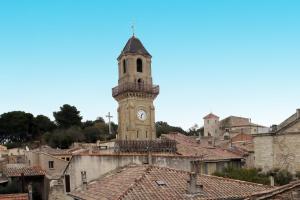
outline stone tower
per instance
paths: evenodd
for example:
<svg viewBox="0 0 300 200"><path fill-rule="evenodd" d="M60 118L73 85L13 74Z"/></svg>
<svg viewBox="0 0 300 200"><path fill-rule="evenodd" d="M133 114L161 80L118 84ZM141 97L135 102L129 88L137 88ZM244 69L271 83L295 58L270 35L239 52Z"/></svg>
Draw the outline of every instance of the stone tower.
<svg viewBox="0 0 300 200"><path fill-rule="evenodd" d="M155 110L153 102L159 93L159 86L153 85L151 70L151 56L147 50L144 47L140 40L133 35L128 41L118 58L118 71L119 75L118 86L112 89L112 95L119 104L118 111L118 134L117 139L122 140L152 140L156 138L155 119Z"/></svg>
<svg viewBox="0 0 300 200"><path fill-rule="evenodd" d="M219 121L219 117L215 115L212 113L209 114L203 118L204 120L204 136L209 136L216 137L220 135Z"/></svg>

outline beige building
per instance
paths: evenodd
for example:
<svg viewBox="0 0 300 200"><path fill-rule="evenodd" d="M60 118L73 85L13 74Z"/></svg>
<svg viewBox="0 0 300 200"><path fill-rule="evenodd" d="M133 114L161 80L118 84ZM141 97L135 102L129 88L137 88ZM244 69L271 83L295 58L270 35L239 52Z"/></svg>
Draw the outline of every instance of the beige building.
<svg viewBox="0 0 300 200"><path fill-rule="evenodd" d="M219 122L219 117L215 115L212 113L209 114L203 118L204 120L204 136L207 137L207 136L218 137L220 133Z"/></svg>
<svg viewBox="0 0 300 200"><path fill-rule="evenodd" d="M300 171L300 109L297 109L296 113L295 113L284 121L278 126L273 126L268 132L256 134L254 138L255 165L255 167L261 168L266 171L275 168L286 169L293 173Z"/></svg>
<svg viewBox="0 0 300 200"><path fill-rule="evenodd" d="M208 136L217 137L227 135L231 137L237 134L256 134L266 129L266 127L258 124L252 123L250 118L231 116L225 118L219 121L219 117L212 113L209 114L203 118L204 122L204 126L200 128L200 131L202 135L206 137Z"/></svg>
<svg viewBox="0 0 300 200"><path fill-rule="evenodd" d="M118 86L112 89L112 95L117 100L119 105L118 110L118 134L117 138L120 140L152 140L156 138L155 121L155 110L153 102L159 93L159 86L153 85L151 69L151 56L137 37L133 36L127 42L118 59L118 67L119 75Z"/></svg>
<svg viewBox="0 0 300 200"><path fill-rule="evenodd" d="M272 190L276 188L270 186L225 178L200 174L196 168L198 168L196 162L192 162L194 167L188 171L185 171L172 168L149 165L128 165L96 179L90 183L84 181L84 187L78 188L70 193L69 194L74 200L78 199L82 200L101 199L137 200L206 200L230 200L237 199L241 200L251 196L250 195Z"/></svg>

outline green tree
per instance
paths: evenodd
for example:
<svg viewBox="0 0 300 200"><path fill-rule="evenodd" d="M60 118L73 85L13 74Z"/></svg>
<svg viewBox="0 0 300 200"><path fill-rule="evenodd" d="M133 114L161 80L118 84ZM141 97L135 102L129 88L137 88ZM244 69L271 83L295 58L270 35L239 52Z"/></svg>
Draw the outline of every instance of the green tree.
<svg viewBox="0 0 300 200"><path fill-rule="evenodd" d="M23 112L21 111L12 111L14 112L3 113L0 117L0 143L20 143L28 140L33 137L34 131L34 118L32 114Z"/></svg>
<svg viewBox="0 0 300 200"><path fill-rule="evenodd" d="M156 127L157 137L159 137L163 134L167 134L171 132L178 132L184 134L188 134L180 127L175 127L168 124L167 122L159 121L160 122L156 122Z"/></svg>
<svg viewBox="0 0 300 200"><path fill-rule="evenodd" d="M290 172L285 169L280 169L276 168L271 170L266 174L271 175L275 176L274 177L274 180L276 185L283 185L287 184L292 181L293 177L293 176Z"/></svg>
<svg viewBox="0 0 300 200"><path fill-rule="evenodd" d="M245 168L238 168L228 167L223 170L223 172L216 172L212 175L223 177L235 179L240 180L257 183L264 184L269 184L269 176L266 174L260 172L260 170L253 168L249 169Z"/></svg>
<svg viewBox="0 0 300 200"><path fill-rule="evenodd" d="M35 130L39 135L44 133L47 132L54 130L56 127L54 122L53 122L47 117L43 115L39 115L34 118L34 124Z"/></svg>
<svg viewBox="0 0 300 200"><path fill-rule="evenodd" d="M95 122L90 120L88 120L82 123L82 128L84 129L89 127L93 127L95 124Z"/></svg>
<svg viewBox="0 0 300 200"><path fill-rule="evenodd" d="M74 142L81 142L85 141L85 137L81 128L74 126L75 127L71 127L68 129L57 129L52 132L47 132L43 137L46 143L50 146L54 148L58 148L65 149L69 148Z"/></svg>
<svg viewBox="0 0 300 200"><path fill-rule="evenodd" d="M75 106L71 106L67 104L66 104L61 107L60 106L60 111L52 113L55 119L55 121L59 128L69 128L72 126L81 126L81 122L82 118L80 115L80 113Z"/></svg>

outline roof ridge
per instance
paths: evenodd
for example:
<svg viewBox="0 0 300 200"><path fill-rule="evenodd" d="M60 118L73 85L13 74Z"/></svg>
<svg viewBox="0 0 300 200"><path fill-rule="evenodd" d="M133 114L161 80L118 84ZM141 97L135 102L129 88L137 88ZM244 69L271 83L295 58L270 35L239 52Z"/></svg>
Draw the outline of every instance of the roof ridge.
<svg viewBox="0 0 300 200"><path fill-rule="evenodd" d="M199 174L199 176L202 176L210 178L219 179L230 181L246 184L250 185L263 186L270 187L268 188L273 188L272 186L264 185L265 184L256 183L240 180L230 178L215 176L213 175ZM187 174L191 172L183 170L167 167L162 167L154 165L152 165L152 168L155 168L165 170L170 170L176 172L187 173Z"/></svg>
<svg viewBox="0 0 300 200"><path fill-rule="evenodd" d="M285 190L286 189L292 189L298 186L300 186L300 181L298 180L299 181L294 181L288 184L282 186L271 188L269 189L271 190L267 190L259 192L252 193L251 196L261 197L259 196L263 195L267 195L270 194L271 196L279 194Z"/></svg>
<svg viewBox="0 0 300 200"><path fill-rule="evenodd" d="M247 181L241 180L230 178L217 176L211 175L201 174L201 176L204 176L209 178L220 179L229 181L236 182L244 184L259 186L264 186L270 188L274 188L271 186L258 183L251 182Z"/></svg>
<svg viewBox="0 0 300 200"><path fill-rule="evenodd" d="M135 179L134 183L129 186L118 198L118 200L124 199L123 198L127 195L128 195L129 192L142 181L142 178L143 180L146 176L146 173L150 171L153 168L150 165L146 167L144 171L140 176ZM137 167L142 167L145 165L140 165L142 166L134 166Z"/></svg>

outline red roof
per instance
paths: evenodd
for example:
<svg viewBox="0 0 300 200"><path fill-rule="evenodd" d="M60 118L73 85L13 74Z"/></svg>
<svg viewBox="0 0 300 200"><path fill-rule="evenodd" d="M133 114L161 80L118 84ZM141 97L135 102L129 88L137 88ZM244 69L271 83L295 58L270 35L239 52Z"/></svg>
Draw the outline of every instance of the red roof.
<svg viewBox="0 0 300 200"><path fill-rule="evenodd" d="M28 200L29 198L28 199L28 194L1 194L0 196L0 200Z"/></svg>
<svg viewBox="0 0 300 200"><path fill-rule="evenodd" d="M184 156L204 156L204 160L220 160L237 159L241 159L241 156L224 149L216 146L216 147L205 145L201 143L199 143L194 139L188 136L186 136L180 133L171 133L169 134L165 134L162 136L168 139L175 140L177 143L176 148L177 146L177 153Z"/></svg>
<svg viewBox="0 0 300 200"><path fill-rule="evenodd" d="M14 167L8 167L4 170L4 174L8 177L21 177L23 172L24 176L43 176L47 173L44 170L37 166L33 167L27 167L23 166L17 167L18 166Z"/></svg>
<svg viewBox="0 0 300 200"><path fill-rule="evenodd" d="M207 115L202 119L218 118L220 118L212 113L211 113Z"/></svg>
<svg viewBox="0 0 300 200"><path fill-rule="evenodd" d="M221 199L240 199L249 196L253 193L264 191L273 187L258 184L213 176L203 175L197 175L197 183L203 185L203 194L193 196L193 198L188 198L187 189L189 177L189 172L161 167L140 165L142 166L129 166L106 176L96 181L94 181L87 186L87 190L79 190L69 193L73 198L85 200L107 199L138 200L149 200L172 199L188 199L201 200L208 199L212 200Z"/></svg>

